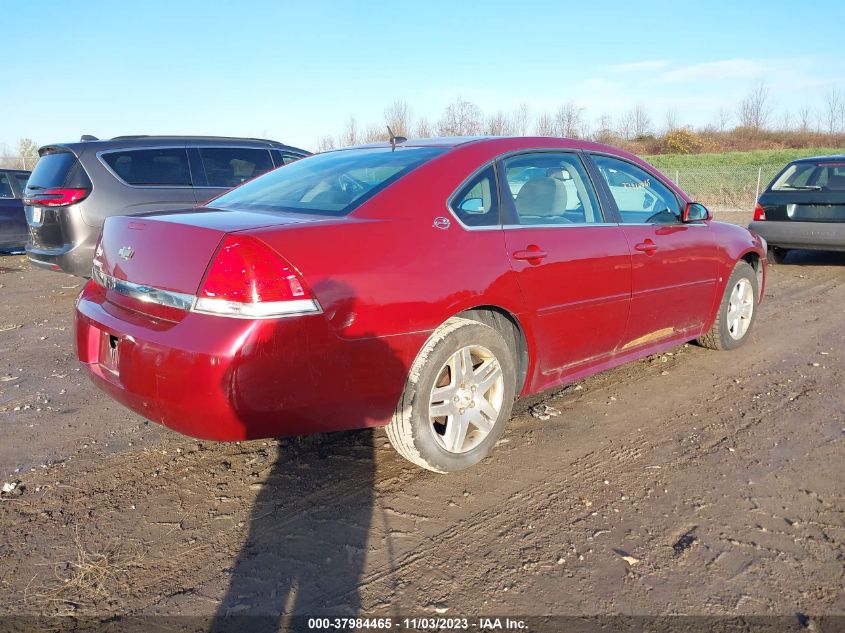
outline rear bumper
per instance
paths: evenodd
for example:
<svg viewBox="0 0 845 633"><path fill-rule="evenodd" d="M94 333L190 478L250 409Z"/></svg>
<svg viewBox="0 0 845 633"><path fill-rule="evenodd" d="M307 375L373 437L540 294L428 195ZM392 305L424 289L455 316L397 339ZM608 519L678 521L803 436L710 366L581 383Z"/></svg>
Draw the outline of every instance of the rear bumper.
<svg viewBox="0 0 845 633"><path fill-rule="evenodd" d="M151 420L188 435L204 439L237 440L380 426L388 422L401 393L411 360L428 335L424 333L380 338L347 340L338 337L325 314L263 321L184 313L178 322L157 319L119 307L107 300L108 292L91 280L79 296L76 313L76 341L78 358L95 384L125 406Z"/></svg>
<svg viewBox="0 0 845 633"><path fill-rule="evenodd" d="M763 237L769 245L785 248L791 248L845 251L845 223L762 221L753 221L748 228Z"/></svg>

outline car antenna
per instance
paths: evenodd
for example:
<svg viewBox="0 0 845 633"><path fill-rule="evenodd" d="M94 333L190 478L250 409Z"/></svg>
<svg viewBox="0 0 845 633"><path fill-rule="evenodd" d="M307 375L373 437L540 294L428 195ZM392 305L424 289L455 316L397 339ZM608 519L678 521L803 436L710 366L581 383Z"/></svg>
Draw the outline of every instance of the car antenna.
<svg viewBox="0 0 845 633"><path fill-rule="evenodd" d="M80 139L80 141L95 141L100 140L95 136L87 134L83 134Z"/></svg>
<svg viewBox="0 0 845 633"><path fill-rule="evenodd" d="M389 134L392 151L395 151L397 144L403 143L407 141L407 138L403 136L395 136L388 124L387 129Z"/></svg>

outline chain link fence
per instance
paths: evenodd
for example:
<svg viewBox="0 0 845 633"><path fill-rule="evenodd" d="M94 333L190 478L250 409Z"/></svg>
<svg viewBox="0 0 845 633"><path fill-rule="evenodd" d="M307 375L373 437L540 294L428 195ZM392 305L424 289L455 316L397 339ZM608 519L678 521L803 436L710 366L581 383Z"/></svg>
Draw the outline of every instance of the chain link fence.
<svg viewBox="0 0 845 633"><path fill-rule="evenodd" d="M736 165L730 166L685 167L662 167L661 171L683 189L691 198L708 206L752 210L759 195L783 167L778 165L753 166Z"/></svg>

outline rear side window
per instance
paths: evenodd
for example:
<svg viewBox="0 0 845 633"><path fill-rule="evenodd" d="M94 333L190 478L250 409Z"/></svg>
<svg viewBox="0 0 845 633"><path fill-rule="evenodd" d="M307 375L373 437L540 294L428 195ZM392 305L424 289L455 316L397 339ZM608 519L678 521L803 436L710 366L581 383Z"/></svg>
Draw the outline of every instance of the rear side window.
<svg viewBox="0 0 845 633"><path fill-rule="evenodd" d="M81 169L78 165L76 157L72 152L52 152L43 154L38 161L27 183L28 188L32 190L72 186L71 177L82 178L84 171L80 174ZM85 186L84 182L81 186Z"/></svg>
<svg viewBox="0 0 845 633"><path fill-rule="evenodd" d="M4 173L0 173L0 198L15 198L14 194L8 174Z"/></svg>
<svg viewBox="0 0 845 633"><path fill-rule="evenodd" d="M254 177L272 170L274 166L271 160L269 151L265 149L225 148L200 148L199 152L208 182L208 186L230 188L238 185Z"/></svg>
<svg viewBox="0 0 845 633"><path fill-rule="evenodd" d="M289 164L304 157L304 156L283 151L274 149L275 150L271 150L273 157L276 166L280 166Z"/></svg>
<svg viewBox="0 0 845 633"><path fill-rule="evenodd" d="M101 158L121 180L130 185L143 186L191 186L191 180L187 152L184 148L167 148L163 149L120 150L102 154Z"/></svg>
<svg viewBox="0 0 845 633"><path fill-rule="evenodd" d="M17 180L18 186L20 191L22 192L25 190L27 183L29 179L29 174L13 174L13 178Z"/></svg>
<svg viewBox="0 0 845 633"><path fill-rule="evenodd" d="M269 211L274 212L315 214L340 217L345 215L401 177L446 150L438 147L410 147L398 148L394 151L387 147L334 151L307 157L283 168L268 173L215 199L212 206L216 208Z"/></svg>
<svg viewBox="0 0 845 633"><path fill-rule="evenodd" d="M493 166L489 166L476 176L453 196L451 207L453 211L465 225L470 227L489 226L497 226L499 222L499 208L495 172Z"/></svg>

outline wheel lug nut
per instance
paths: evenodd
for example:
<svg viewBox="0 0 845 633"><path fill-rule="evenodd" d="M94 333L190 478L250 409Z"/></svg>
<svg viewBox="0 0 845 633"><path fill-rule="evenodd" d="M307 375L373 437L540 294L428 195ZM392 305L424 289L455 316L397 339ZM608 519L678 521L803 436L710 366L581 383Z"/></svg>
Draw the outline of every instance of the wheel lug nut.
<svg viewBox="0 0 845 633"><path fill-rule="evenodd" d="M477 387L476 385L472 385L471 388L472 391L476 391Z"/></svg>
<svg viewBox="0 0 845 633"><path fill-rule="evenodd" d="M459 398L457 395L453 397L453 401L457 403L458 401L459 403Z"/></svg>
<svg viewBox="0 0 845 633"><path fill-rule="evenodd" d="M471 407L469 408L474 408L475 406L475 401L471 401L469 406Z"/></svg>
<svg viewBox="0 0 845 633"><path fill-rule="evenodd" d="M465 410L462 408L459 409L459 414L464 414Z"/></svg>

